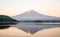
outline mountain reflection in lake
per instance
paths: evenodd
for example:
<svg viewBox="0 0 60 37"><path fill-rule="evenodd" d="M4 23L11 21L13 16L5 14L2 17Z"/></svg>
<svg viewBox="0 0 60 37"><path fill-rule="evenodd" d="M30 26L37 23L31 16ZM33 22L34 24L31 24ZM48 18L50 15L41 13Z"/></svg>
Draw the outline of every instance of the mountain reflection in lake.
<svg viewBox="0 0 60 37"><path fill-rule="evenodd" d="M17 24L16 27L23 30L23 31L28 32L29 31L33 34L38 31L41 30L51 28L60 27L60 23L49 23L43 22L45 23L41 22L43 23L37 22L21 22Z"/></svg>
<svg viewBox="0 0 60 37"><path fill-rule="evenodd" d="M49 24L45 23L33 22L21 22L19 23L12 28L9 28L5 30L0 30L0 36L3 37L3 36L6 37L6 36L11 37L26 37L30 36L28 33L25 33L29 31L34 35L31 35L31 37L60 37L60 24L58 23L51 24L53 23ZM25 36L25 34L26 34L26 35Z"/></svg>

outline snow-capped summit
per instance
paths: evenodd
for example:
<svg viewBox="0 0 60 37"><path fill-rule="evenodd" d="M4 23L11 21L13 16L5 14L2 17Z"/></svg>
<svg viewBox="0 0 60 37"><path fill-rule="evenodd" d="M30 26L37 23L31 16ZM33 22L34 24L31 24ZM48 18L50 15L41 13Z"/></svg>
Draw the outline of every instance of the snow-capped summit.
<svg viewBox="0 0 60 37"><path fill-rule="evenodd" d="M33 10L29 10L31 11L27 11L22 14L12 17L14 18L21 21L28 21L39 20L44 20L42 21L49 20L60 20L60 18L51 16L40 14L37 12Z"/></svg>
<svg viewBox="0 0 60 37"><path fill-rule="evenodd" d="M31 11L27 11L20 15L17 15L21 17L21 16L24 17L29 17L33 18L37 16L37 17L41 15L42 14L40 14L37 12L33 10L29 10Z"/></svg>

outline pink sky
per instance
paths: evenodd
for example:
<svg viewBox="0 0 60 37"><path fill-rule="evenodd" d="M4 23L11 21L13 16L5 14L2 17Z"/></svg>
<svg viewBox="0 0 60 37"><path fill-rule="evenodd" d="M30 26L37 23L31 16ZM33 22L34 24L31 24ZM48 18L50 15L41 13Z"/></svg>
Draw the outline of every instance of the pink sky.
<svg viewBox="0 0 60 37"><path fill-rule="evenodd" d="M24 12L32 9L37 11L38 12L42 14L54 16L60 17L60 0L0 0L0 15L3 15L1 14L5 15L14 16L20 14Z"/></svg>

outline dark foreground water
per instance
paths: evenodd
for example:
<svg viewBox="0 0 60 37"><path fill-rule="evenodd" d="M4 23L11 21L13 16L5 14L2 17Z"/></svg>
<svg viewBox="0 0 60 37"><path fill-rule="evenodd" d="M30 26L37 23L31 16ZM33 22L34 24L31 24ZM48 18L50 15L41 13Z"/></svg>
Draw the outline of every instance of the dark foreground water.
<svg viewBox="0 0 60 37"><path fill-rule="evenodd" d="M60 23L54 22L56 23L50 23L52 22L49 23L45 22L39 23L41 22L21 22L16 25L10 28L4 30L0 30L0 36L3 37L60 37Z"/></svg>

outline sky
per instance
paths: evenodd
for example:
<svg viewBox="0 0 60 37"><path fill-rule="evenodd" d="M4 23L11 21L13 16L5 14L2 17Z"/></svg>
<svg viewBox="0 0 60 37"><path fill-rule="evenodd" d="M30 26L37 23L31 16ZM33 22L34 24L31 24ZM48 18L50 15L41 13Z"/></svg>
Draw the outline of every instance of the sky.
<svg viewBox="0 0 60 37"><path fill-rule="evenodd" d="M0 0L0 15L5 15L12 16L16 16L16 15L24 13L24 12L32 9L40 13L41 14L53 16L60 17L60 0Z"/></svg>

